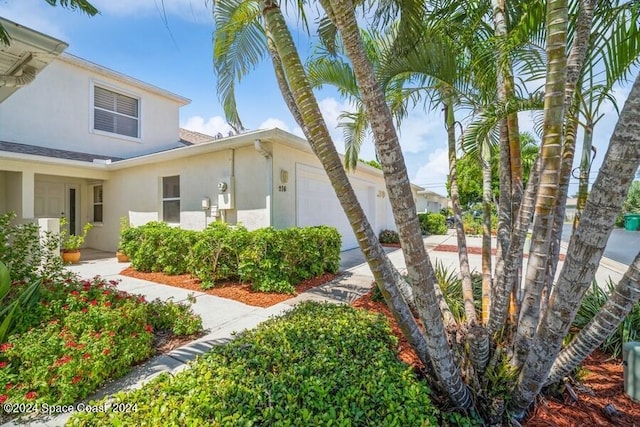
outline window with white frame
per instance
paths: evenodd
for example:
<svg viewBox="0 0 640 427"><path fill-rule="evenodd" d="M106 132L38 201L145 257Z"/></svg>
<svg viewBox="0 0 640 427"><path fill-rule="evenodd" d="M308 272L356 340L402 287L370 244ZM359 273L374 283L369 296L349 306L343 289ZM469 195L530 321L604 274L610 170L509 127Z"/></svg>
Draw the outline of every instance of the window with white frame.
<svg viewBox="0 0 640 427"><path fill-rule="evenodd" d="M140 116L139 99L119 93L96 85L94 88L94 115L93 126L94 130L117 134L129 137L139 138L140 134L139 128Z"/></svg>
<svg viewBox="0 0 640 427"><path fill-rule="evenodd" d="M103 185L94 185L93 188L93 222L99 223L103 222Z"/></svg>
<svg viewBox="0 0 640 427"><path fill-rule="evenodd" d="M162 177L162 199L163 221L170 223L180 223L180 175L175 176Z"/></svg>

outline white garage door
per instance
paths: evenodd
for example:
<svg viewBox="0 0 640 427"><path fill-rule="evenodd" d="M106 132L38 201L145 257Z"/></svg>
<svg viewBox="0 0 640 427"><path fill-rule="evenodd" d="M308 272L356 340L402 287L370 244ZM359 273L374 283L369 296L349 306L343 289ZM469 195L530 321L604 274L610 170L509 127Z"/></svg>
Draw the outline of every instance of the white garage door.
<svg viewBox="0 0 640 427"><path fill-rule="evenodd" d="M296 169L296 222L298 226L305 226L326 225L336 227L342 236L342 250L354 248L358 246L357 240L335 193L324 170L318 168L297 164ZM369 183L356 179L350 180L363 209L370 223L375 224L375 187Z"/></svg>

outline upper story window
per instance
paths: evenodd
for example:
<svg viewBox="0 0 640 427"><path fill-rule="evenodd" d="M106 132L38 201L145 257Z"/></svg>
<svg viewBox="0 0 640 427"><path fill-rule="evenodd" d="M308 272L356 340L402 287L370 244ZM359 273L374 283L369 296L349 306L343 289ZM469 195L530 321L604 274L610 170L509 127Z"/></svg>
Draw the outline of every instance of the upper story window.
<svg viewBox="0 0 640 427"><path fill-rule="evenodd" d="M134 138L140 138L139 124L140 120L140 100L136 98L112 91L96 85L94 88L94 115L93 126L94 130L102 131L121 135Z"/></svg>

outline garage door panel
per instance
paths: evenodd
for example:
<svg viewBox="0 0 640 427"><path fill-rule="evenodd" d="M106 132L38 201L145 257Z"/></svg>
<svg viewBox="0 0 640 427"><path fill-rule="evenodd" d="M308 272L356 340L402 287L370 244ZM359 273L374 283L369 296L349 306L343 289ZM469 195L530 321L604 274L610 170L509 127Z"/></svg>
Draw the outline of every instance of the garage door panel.
<svg viewBox="0 0 640 427"><path fill-rule="evenodd" d="M336 227L342 237L342 250L354 248L358 246L356 237L333 189L325 173L320 169L298 164L296 175L296 198L297 202L296 211L297 226L307 226L324 225ZM366 183L353 180L352 185L367 217L371 220L374 211L373 188Z"/></svg>

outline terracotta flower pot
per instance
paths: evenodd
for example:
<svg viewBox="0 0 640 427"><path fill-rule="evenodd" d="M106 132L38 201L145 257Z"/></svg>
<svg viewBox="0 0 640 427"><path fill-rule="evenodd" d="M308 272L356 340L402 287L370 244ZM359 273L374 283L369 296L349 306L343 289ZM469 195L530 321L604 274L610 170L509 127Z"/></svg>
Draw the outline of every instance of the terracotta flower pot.
<svg viewBox="0 0 640 427"><path fill-rule="evenodd" d="M62 257L64 264L75 264L79 263L81 255L81 254L80 250L63 250L62 253Z"/></svg>
<svg viewBox="0 0 640 427"><path fill-rule="evenodd" d="M125 253L118 251L117 250L116 255L117 259L119 263L129 262L130 260L129 255L128 257Z"/></svg>

